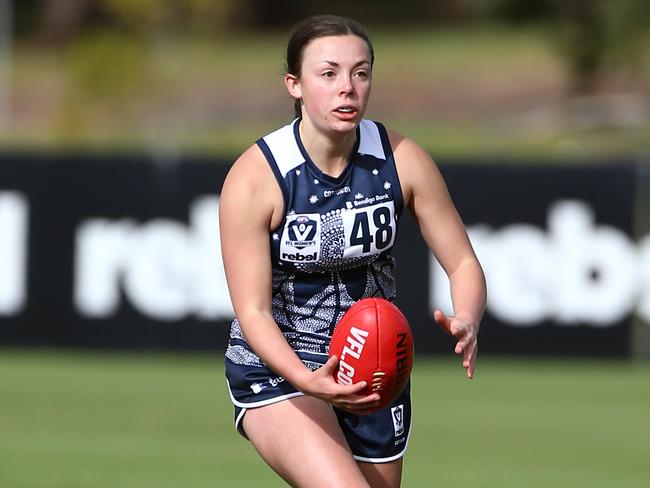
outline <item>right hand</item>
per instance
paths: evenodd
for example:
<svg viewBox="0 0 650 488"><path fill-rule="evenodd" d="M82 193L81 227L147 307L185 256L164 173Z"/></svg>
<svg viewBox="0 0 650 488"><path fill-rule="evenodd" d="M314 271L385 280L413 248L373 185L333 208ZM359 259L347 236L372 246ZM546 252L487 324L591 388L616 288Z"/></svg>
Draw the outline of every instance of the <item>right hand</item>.
<svg viewBox="0 0 650 488"><path fill-rule="evenodd" d="M360 394L368 384L364 381L359 382L351 385L342 385L336 382L334 378L334 373L338 364L338 358L332 355L322 367L308 374L302 383L299 388L304 394L316 397L340 409L353 413L362 414L367 410L372 408L378 404L380 397L378 393L364 394Z"/></svg>

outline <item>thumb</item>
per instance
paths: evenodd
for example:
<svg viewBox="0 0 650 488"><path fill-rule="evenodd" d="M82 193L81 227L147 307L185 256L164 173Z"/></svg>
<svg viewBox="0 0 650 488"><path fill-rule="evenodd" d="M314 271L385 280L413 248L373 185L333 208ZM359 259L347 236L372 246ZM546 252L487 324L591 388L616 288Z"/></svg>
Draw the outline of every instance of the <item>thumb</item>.
<svg viewBox="0 0 650 488"><path fill-rule="evenodd" d="M353 394L358 393L362 390L367 386L367 381L362 381L352 384L347 385L338 383L338 381L334 377L334 373L337 367L339 362L338 358L335 354L334 356L330 357L326 363L316 371L320 372L324 376L330 377L333 380L337 382L338 388L340 388L343 394Z"/></svg>
<svg viewBox="0 0 650 488"><path fill-rule="evenodd" d="M332 355L321 368L319 368L322 374L332 376L338 365L339 361L337 355Z"/></svg>
<svg viewBox="0 0 650 488"><path fill-rule="evenodd" d="M334 376L334 372L339 364L339 358L333 355L325 364L316 371L322 372L323 376L328 376L334 381L335 381L342 394L347 395L352 395L360 392L369 384L365 381L361 381L349 385L340 383L338 381Z"/></svg>
<svg viewBox="0 0 650 488"><path fill-rule="evenodd" d="M442 329L446 331L449 334L453 335L451 330L451 326L452 318L447 316L440 310L436 309L434 312L434 319Z"/></svg>

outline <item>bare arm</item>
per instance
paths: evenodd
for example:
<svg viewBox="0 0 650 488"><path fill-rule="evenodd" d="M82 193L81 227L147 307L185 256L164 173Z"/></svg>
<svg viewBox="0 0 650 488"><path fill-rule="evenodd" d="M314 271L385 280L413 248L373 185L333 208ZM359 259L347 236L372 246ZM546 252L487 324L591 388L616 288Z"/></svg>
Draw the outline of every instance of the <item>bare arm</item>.
<svg viewBox="0 0 650 488"><path fill-rule="evenodd" d="M486 285L482 269L472 248L464 226L454 206L439 170L428 154L414 142L392 132L391 139L405 202L417 221L423 238L449 277L454 316L448 317L438 310L433 314L436 321L446 330L458 339L455 352L463 355L463 365L467 370L468 377L473 378L477 349L477 335L486 300Z"/></svg>
<svg viewBox="0 0 650 488"><path fill-rule="evenodd" d="M220 207L220 227L222 252L228 287L235 312L247 342L256 354L273 370L303 392L321 398L342 408L350 410L367 408L378 399L377 395L362 397L355 394L366 386L362 383L349 386L338 385L331 375L338 361L330 360L326 366L312 373L290 347L272 316L272 271L269 247L269 230L279 225L282 219L283 206L282 195L272 172L259 148L253 146L236 161L225 180L221 194Z"/></svg>

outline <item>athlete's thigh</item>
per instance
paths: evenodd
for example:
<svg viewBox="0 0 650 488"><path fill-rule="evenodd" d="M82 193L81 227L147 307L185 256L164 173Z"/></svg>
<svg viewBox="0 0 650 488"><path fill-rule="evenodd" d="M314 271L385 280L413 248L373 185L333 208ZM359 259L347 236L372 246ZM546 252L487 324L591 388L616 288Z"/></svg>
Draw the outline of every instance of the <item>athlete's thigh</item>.
<svg viewBox="0 0 650 488"><path fill-rule="evenodd" d="M372 488L399 488L401 483L403 459L401 458L392 462L382 463L376 463L358 462L358 464L367 481Z"/></svg>
<svg viewBox="0 0 650 488"><path fill-rule="evenodd" d="M310 488L339 486L354 487L368 487L362 472L354 460L331 407L314 397L300 396L262 407L248 410L243 418L243 427L248 437L262 457L277 473L293 486Z"/></svg>

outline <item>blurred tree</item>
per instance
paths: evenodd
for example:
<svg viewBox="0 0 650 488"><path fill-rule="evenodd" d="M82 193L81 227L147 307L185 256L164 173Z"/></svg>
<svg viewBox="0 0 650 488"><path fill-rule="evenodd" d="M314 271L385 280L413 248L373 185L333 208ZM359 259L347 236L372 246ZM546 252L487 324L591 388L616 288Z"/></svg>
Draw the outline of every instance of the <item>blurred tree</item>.
<svg viewBox="0 0 650 488"><path fill-rule="evenodd" d="M76 34L85 20L90 8L90 0L42 0L42 38L47 43L59 44L68 40Z"/></svg>
<svg viewBox="0 0 650 488"><path fill-rule="evenodd" d="M537 22L541 20L547 19L553 14L554 10L553 0L531 0L527 1L517 0L465 0L468 9L474 17L508 21L517 23L525 21Z"/></svg>
<svg viewBox="0 0 650 488"><path fill-rule="evenodd" d="M518 25L522 22L545 22L549 25L552 38L556 44L567 70L571 92L581 94L595 92L600 86L604 73L634 71L641 65L643 35L650 27L650 2L646 0L568 0L464 0L472 14L478 18L509 22Z"/></svg>
<svg viewBox="0 0 650 488"><path fill-rule="evenodd" d="M98 4L108 15L112 19L120 25L125 26L131 31L135 32L152 28L170 30L174 32L214 33L218 33L229 29L233 17L239 9L239 2L234 0L107 0L97 0Z"/></svg>
<svg viewBox="0 0 650 488"><path fill-rule="evenodd" d="M642 64L642 39L650 28L650 0L412 0L408 5L390 0L314 0L309 2L294 0L14 0L14 17L19 20L18 32L23 35L33 25L32 16L40 19L39 37L46 40L48 45L60 45L97 28L110 30L115 29L136 36L145 37L155 35L157 39L180 34L217 35L254 28L285 28L301 18L318 13L333 13L353 17L365 24L408 29L414 25L427 26L443 22L481 21L498 22L505 21L517 27L523 22L546 22L566 67L572 92L585 93L597 90L603 73L632 71Z"/></svg>
<svg viewBox="0 0 650 488"><path fill-rule="evenodd" d="M605 20L601 14L596 1L592 0L578 0L570 2L559 2L559 16L561 23L560 49L567 62L571 74L572 84L572 90L578 93L585 93L593 91L597 84L598 73L602 63L606 47Z"/></svg>
<svg viewBox="0 0 650 488"><path fill-rule="evenodd" d="M577 93L589 93L598 89L604 66L607 61L617 70L633 70L639 66L643 33L650 29L650 2L643 0L619 0L615 2L603 0L576 0L569 2L555 0L556 15L560 25L558 40L560 53L564 58L572 79L571 89Z"/></svg>
<svg viewBox="0 0 650 488"><path fill-rule="evenodd" d="M40 19L39 13L42 11L41 0L22 0L19 2L13 2L12 10L13 20L13 32L15 36L20 36L26 33L32 33L37 30Z"/></svg>
<svg viewBox="0 0 650 488"><path fill-rule="evenodd" d="M158 28L206 34L217 34L228 30L251 17L248 8L247 2L234 0L33 0L14 0L13 13L18 32L22 35L34 34L48 45L61 45L85 33L90 29L101 26L122 28L133 34L146 34L152 28Z"/></svg>
<svg viewBox="0 0 650 488"><path fill-rule="evenodd" d="M408 9L401 3L390 0L359 0L352 2L345 0L313 0L309 2L298 0L278 0L271 2L267 0L242 0L242 4L247 6L248 10L255 13L250 20L258 27L286 27L307 16L319 14L334 14L353 18L365 24L375 24L399 27L417 24L430 23L442 20L453 20L467 17L469 12L463 0L419 0L408 2Z"/></svg>

